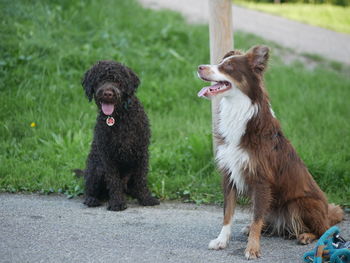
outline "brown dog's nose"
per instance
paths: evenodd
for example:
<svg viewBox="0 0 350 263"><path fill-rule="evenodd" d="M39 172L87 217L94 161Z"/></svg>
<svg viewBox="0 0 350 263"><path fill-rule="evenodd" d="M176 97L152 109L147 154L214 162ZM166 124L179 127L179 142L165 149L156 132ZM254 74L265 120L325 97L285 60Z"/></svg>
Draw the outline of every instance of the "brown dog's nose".
<svg viewBox="0 0 350 263"><path fill-rule="evenodd" d="M206 67L204 65L200 65L199 67L198 65L198 70L202 70Z"/></svg>
<svg viewBox="0 0 350 263"><path fill-rule="evenodd" d="M113 92L110 90L105 91L103 92L103 96L106 98L112 98L113 96Z"/></svg>

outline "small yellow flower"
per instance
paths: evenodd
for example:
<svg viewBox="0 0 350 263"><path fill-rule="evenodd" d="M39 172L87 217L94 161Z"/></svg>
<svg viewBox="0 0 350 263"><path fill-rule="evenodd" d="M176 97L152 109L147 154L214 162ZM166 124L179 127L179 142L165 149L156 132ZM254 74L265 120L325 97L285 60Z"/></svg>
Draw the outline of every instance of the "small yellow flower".
<svg viewBox="0 0 350 263"><path fill-rule="evenodd" d="M30 125L32 128L37 126L35 122L32 122Z"/></svg>

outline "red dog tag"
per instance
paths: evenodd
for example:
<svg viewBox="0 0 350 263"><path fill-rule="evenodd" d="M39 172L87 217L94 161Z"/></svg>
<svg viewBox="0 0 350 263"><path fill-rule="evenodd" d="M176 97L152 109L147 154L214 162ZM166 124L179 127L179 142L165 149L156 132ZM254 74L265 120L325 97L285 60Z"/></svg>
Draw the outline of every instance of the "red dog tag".
<svg viewBox="0 0 350 263"><path fill-rule="evenodd" d="M106 120L106 124L109 126L113 126L115 123L115 119L113 117L109 116L108 117Z"/></svg>

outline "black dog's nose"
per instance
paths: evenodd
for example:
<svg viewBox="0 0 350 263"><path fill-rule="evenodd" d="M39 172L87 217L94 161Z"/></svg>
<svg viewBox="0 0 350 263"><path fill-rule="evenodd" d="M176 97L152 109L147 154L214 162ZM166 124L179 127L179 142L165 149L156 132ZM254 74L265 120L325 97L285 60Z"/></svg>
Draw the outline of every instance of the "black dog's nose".
<svg viewBox="0 0 350 263"><path fill-rule="evenodd" d="M103 92L103 96L106 98L112 98L113 96L113 92L110 90L105 91Z"/></svg>

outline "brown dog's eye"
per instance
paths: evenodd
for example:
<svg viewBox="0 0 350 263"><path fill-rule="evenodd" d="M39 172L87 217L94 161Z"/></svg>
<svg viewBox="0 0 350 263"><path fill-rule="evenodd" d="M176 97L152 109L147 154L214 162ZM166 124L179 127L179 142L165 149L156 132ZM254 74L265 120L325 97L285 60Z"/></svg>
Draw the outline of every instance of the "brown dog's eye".
<svg viewBox="0 0 350 263"><path fill-rule="evenodd" d="M230 63L225 63L222 65L222 69L225 71L233 71L234 69L234 65Z"/></svg>

